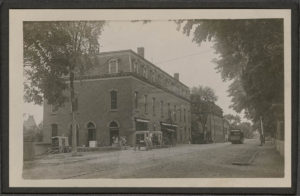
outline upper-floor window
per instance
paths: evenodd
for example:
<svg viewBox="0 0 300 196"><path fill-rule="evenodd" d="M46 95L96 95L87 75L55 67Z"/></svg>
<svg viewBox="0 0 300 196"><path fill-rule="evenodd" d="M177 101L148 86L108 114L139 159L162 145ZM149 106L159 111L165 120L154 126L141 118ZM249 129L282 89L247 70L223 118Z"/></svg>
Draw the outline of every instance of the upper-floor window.
<svg viewBox="0 0 300 196"><path fill-rule="evenodd" d="M162 100L160 103L160 109L161 117L164 117L164 112L163 108L164 106L164 102Z"/></svg>
<svg viewBox="0 0 300 196"><path fill-rule="evenodd" d="M146 79L148 77L147 70L146 66L144 64L143 69L143 75Z"/></svg>
<svg viewBox="0 0 300 196"><path fill-rule="evenodd" d="M116 59L111 59L109 62L109 73L118 73L118 67L119 69L118 64L118 60Z"/></svg>
<svg viewBox="0 0 300 196"><path fill-rule="evenodd" d="M177 109L175 104L174 106L174 119L176 122L177 118Z"/></svg>
<svg viewBox="0 0 300 196"><path fill-rule="evenodd" d="M153 71L152 79L154 83L155 81L156 83L156 71Z"/></svg>
<svg viewBox="0 0 300 196"><path fill-rule="evenodd" d="M179 120L182 121L182 109L180 105L179 112Z"/></svg>
<svg viewBox="0 0 300 196"><path fill-rule="evenodd" d="M186 122L186 109L184 109L184 115L183 113L184 117L184 122Z"/></svg>
<svg viewBox="0 0 300 196"><path fill-rule="evenodd" d="M117 91L114 91L114 90L110 92L111 100L111 109L117 109Z"/></svg>
<svg viewBox="0 0 300 196"><path fill-rule="evenodd" d="M134 104L136 110L138 107L138 93L136 90L134 93Z"/></svg>
<svg viewBox="0 0 300 196"><path fill-rule="evenodd" d="M151 82L153 81L152 78L153 74L152 70L149 70L148 73L149 78Z"/></svg>
<svg viewBox="0 0 300 196"><path fill-rule="evenodd" d="M136 73L138 73L138 64L135 60L133 63L133 67L132 71Z"/></svg>
<svg viewBox="0 0 300 196"><path fill-rule="evenodd" d="M161 81L160 82L161 78L161 77L158 73L157 78L157 82L160 83Z"/></svg>
<svg viewBox="0 0 300 196"><path fill-rule="evenodd" d="M156 102L156 100L153 96L152 101L152 113L155 117L155 111L156 113L155 109L156 110L155 106Z"/></svg>
<svg viewBox="0 0 300 196"><path fill-rule="evenodd" d="M147 112L148 108L148 105L147 100L148 102L147 98L148 100L148 96L146 95L144 95L144 112L147 113L148 111Z"/></svg>
<svg viewBox="0 0 300 196"><path fill-rule="evenodd" d="M170 103L168 103L168 117L171 118L171 112Z"/></svg>
<svg viewBox="0 0 300 196"><path fill-rule="evenodd" d="M76 97L75 96L74 101L72 104L72 110L74 111L78 111L79 107L78 106L78 97Z"/></svg>

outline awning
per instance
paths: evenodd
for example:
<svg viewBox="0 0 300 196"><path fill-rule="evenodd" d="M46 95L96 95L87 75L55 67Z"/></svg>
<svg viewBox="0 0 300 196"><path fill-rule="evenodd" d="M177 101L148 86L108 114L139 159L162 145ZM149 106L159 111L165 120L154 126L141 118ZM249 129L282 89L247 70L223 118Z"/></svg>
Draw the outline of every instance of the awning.
<svg viewBox="0 0 300 196"><path fill-rule="evenodd" d="M172 124L161 122L161 124L165 126L169 126L178 127L177 125L173 124Z"/></svg>
<svg viewBox="0 0 300 196"><path fill-rule="evenodd" d="M151 122L149 120L136 118L135 121L139 122L143 122L146 123Z"/></svg>
<svg viewBox="0 0 300 196"><path fill-rule="evenodd" d="M169 129L165 129L170 132L175 132L175 130Z"/></svg>

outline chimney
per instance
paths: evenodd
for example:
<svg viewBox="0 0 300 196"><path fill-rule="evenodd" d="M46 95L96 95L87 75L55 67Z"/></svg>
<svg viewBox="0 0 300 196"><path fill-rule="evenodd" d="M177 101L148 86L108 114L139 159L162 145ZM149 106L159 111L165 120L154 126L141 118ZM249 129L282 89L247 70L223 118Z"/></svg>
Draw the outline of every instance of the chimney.
<svg viewBox="0 0 300 196"><path fill-rule="evenodd" d="M179 81L179 73L174 73L174 78Z"/></svg>
<svg viewBox="0 0 300 196"><path fill-rule="evenodd" d="M138 47L137 50L137 54L142 57L144 58L144 47Z"/></svg>

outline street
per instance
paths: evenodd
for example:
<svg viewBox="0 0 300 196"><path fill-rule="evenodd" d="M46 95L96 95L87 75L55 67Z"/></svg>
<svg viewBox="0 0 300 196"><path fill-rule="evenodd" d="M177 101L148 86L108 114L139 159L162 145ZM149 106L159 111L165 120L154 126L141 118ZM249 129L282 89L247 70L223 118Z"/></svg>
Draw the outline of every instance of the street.
<svg viewBox="0 0 300 196"><path fill-rule="evenodd" d="M259 146L259 140L255 139L247 139L244 144L219 143L211 144L188 144L180 145L170 148L155 149L147 151L135 151L132 149L118 151L100 152L85 152L80 154L83 156L72 157L70 153L50 155L45 157L24 163L23 176L26 179L64 179L79 178L83 179L92 178L215 178L223 177L227 178L268 177L283 177L284 163L283 159L275 149L269 140L263 147Z"/></svg>

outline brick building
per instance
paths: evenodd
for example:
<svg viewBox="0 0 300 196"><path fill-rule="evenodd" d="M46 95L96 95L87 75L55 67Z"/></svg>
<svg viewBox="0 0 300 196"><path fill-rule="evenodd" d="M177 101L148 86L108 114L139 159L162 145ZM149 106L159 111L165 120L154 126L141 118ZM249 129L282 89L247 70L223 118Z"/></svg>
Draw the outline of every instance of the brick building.
<svg viewBox="0 0 300 196"><path fill-rule="evenodd" d="M130 145L134 145L135 139L135 132L144 130L155 131L162 131L163 138L168 139L174 138L176 143L189 143L191 130L190 125L191 118L190 113L190 95L189 88L179 81L179 74L175 73L174 78L144 58L144 48L138 48L137 54L131 50L127 50L101 53L97 56L97 66L93 68L83 76L77 77L74 83L76 93L77 107L76 119L77 123L77 146L85 146L89 145L89 141L96 141L98 146L104 146L111 145L113 136L125 136ZM71 109L70 104L68 101L62 108L56 108L44 102L44 142L50 142L53 135L68 136L72 143L71 120Z"/></svg>

